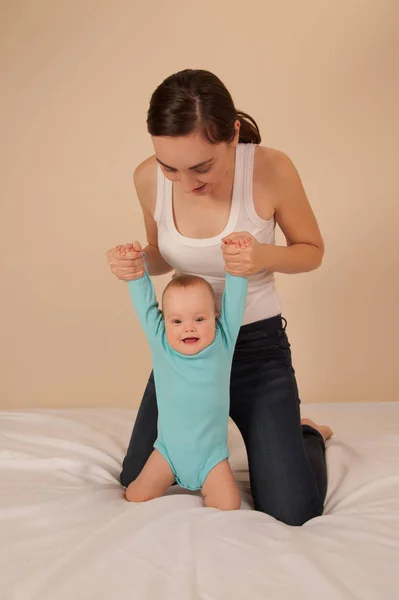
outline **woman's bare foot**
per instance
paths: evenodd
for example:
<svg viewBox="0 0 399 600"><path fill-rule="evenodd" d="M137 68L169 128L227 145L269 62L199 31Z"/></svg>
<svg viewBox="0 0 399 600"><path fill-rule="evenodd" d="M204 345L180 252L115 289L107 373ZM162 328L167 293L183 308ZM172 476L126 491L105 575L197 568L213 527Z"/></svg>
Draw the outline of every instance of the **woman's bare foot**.
<svg viewBox="0 0 399 600"><path fill-rule="evenodd" d="M315 422L310 419L306 418L302 418L301 420L301 424L304 425L308 425L320 432L323 437L325 441L330 438L333 434L333 433L332 429L328 426L317 425Z"/></svg>

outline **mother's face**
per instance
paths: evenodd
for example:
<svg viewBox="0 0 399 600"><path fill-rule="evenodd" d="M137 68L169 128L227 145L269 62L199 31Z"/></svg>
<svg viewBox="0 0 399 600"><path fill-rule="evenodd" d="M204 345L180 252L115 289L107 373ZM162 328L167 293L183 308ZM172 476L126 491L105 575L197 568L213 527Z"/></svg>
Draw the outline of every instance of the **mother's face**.
<svg viewBox="0 0 399 600"><path fill-rule="evenodd" d="M235 149L238 142L239 132L239 123L237 120L236 129L236 135L233 141L229 143L210 144L199 131L185 136L177 137L164 137L156 136L152 137L156 157L166 178L179 184L185 193L197 196L207 195L216 191L221 182L234 165Z"/></svg>

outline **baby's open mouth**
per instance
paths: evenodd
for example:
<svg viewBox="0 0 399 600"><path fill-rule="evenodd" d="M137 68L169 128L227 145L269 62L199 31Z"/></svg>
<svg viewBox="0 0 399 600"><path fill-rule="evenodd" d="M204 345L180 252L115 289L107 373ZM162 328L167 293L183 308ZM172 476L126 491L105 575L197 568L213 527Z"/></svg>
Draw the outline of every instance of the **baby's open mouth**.
<svg viewBox="0 0 399 600"><path fill-rule="evenodd" d="M181 340L186 344L192 344L198 341L200 339L197 337L188 337Z"/></svg>

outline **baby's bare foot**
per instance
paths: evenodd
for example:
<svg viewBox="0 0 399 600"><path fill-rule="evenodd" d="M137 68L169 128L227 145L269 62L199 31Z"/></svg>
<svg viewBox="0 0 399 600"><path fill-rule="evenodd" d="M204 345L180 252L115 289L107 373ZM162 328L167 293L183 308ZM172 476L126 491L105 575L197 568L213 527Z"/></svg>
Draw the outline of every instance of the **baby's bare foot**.
<svg viewBox="0 0 399 600"><path fill-rule="evenodd" d="M310 419L306 418L302 418L301 420L301 424L304 425L308 425L312 427L321 433L325 441L330 438L333 434L333 433L332 429L328 426L321 425L317 425L315 422Z"/></svg>

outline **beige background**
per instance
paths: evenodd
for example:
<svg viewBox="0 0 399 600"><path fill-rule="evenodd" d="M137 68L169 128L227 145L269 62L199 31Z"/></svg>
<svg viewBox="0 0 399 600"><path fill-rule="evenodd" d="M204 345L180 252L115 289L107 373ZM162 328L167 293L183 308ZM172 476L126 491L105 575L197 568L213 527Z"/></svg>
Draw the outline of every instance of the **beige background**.
<svg viewBox="0 0 399 600"><path fill-rule="evenodd" d="M397 248L399 209L398 195L399 11L396 0L285 0L278 2L251 0L235 5L228 0L151 2L132 0L10 0L1 2L1 176L0 187L1 251L1 406L137 406L151 365L148 349L129 302L126 286L111 276L104 256L109 247L137 238L144 242L144 228L132 184L133 167L153 151L145 123L148 101L155 86L174 71L187 67L212 69L230 89L238 107L256 117L265 144L286 151L297 165L326 241L326 256L322 269L307 275L278 277L303 402L399 401L398 304L399 255ZM160 291L166 279L158 278L156 287Z"/></svg>

